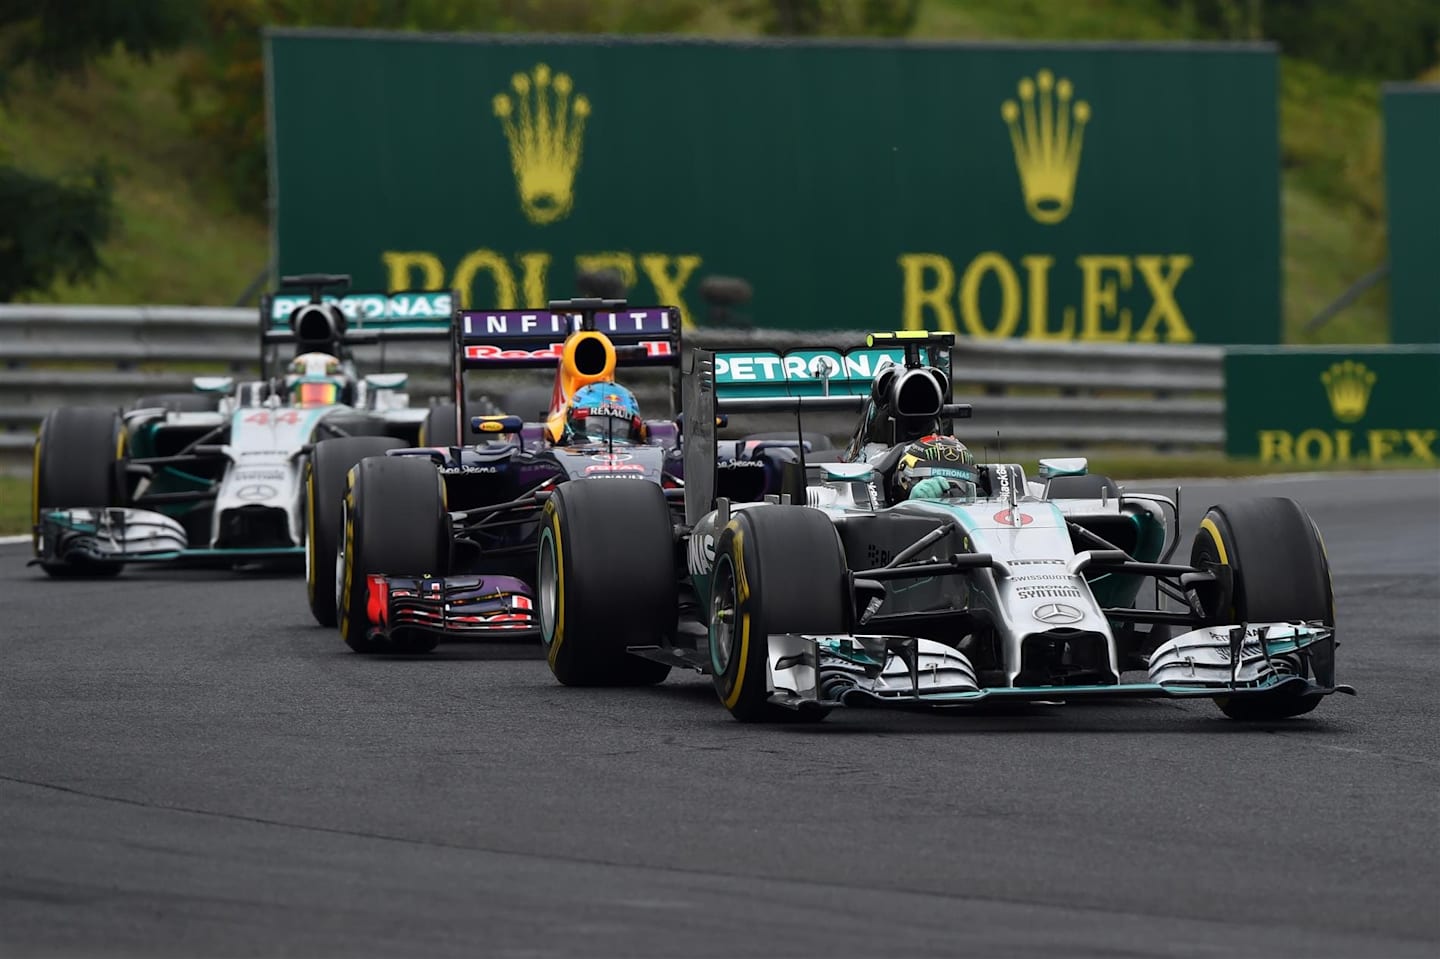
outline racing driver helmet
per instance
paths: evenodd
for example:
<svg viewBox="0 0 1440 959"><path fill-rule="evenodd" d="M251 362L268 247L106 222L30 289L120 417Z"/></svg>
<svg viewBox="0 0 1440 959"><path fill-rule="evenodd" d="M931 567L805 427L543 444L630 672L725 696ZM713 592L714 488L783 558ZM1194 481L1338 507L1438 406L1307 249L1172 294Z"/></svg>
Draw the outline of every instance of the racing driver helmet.
<svg viewBox="0 0 1440 959"><path fill-rule="evenodd" d="M577 390L570 402L566 418L566 441L571 442L609 442L644 443L648 441L648 429L641 415L637 400L631 390L612 382L588 384Z"/></svg>
<svg viewBox="0 0 1440 959"><path fill-rule="evenodd" d="M973 454L955 437L932 434L912 442L905 449L894 470L890 491L892 503L911 499L957 499L968 502L976 498L978 477Z"/></svg>
<svg viewBox="0 0 1440 959"><path fill-rule="evenodd" d="M347 401L349 379L345 374L341 361L336 357L322 352L310 352L297 355L291 363L286 378L286 391L291 405L298 407L312 407L336 405Z"/></svg>

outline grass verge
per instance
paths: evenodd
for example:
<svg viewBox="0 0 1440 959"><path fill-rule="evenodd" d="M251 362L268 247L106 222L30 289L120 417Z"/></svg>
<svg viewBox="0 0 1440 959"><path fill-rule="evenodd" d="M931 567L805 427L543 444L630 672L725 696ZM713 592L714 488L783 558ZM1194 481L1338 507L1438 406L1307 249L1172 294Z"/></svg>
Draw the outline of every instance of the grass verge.
<svg viewBox="0 0 1440 959"><path fill-rule="evenodd" d="M20 476L0 475L0 535L11 535L30 532L30 479L28 475Z"/></svg>

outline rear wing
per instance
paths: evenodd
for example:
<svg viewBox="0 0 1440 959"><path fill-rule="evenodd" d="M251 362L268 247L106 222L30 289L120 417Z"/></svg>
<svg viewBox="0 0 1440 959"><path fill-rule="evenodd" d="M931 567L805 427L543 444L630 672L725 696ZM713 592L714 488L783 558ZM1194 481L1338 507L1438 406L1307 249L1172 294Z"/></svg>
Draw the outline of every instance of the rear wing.
<svg viewBox="0 0 1440 959"><path fill-rule="evenodd" d="M376 292L353 292L340 297L323 295L321 303L336 303L348 320L347 329L351 331L370 331L416 329L438 330L448 334L455 300L453 290L434 290L430 291ZM270 331L290 331L290 318L295 310L311 302L308 296L297 294L267 294L262 303L262 324Z"/></svg>
<svg viewBox="0 0 1440 959"><path fill-rule="evenodd" d="M565 339L573 333L588 330L603 332L617 349L617 365L679 366L681 323L678 307L630 307L616 300L580 299L551 302L547 310L461 310L456 313L457 348L463 370L557 367Z"/></svg>
<svg viewBox="0 0 1440 959"><path fill-rule="evenodd" d="M298 348L341 353L348 347L402 341L447 341L451 339L451 322L458 295L452 290L404 291L346 291L351 278L342 274L307 274L281 278L281 291L262 296L259 308L262 376L266 375L270 348L291 343ZM306 288L306 293L285 292L285 289Z"/></svg>
<svg viewBox="0 0 1440 959"><path fill-rule="evenodd" d="M566 339L575 333L592 331L604 334L614 347L615 367L669 367L669 390L672 415L680 407L681 315L677 306L631 306L619 299L580 298L550 301L545 309L505 310L456 310L453 321L452 372L456 404L463 424L469 422L464 375L469 370L559 369Z"/></svg>
<svg viewBox="0 0 1440 959"><path fill-rule="evenodd" d="M903 350L858 348L853 350L797 349L783 352L763 349L723 350L714 352L714 373L717 399L723 407L728 400L837 396L864 396L869 394L875 374L887 364L904 364Z"/></svg>
<svg viewBox="0 0 1440 959"><path fill-rule="evenodd" d="M918 372L919 366L940 369L949 379L954 334L923 331L869 334L864 348L828 349L690 351L683 375L682 394L685 423L682 454L684 459L686 520L691 526L713 507L716 487L716 424L718 414L733 412L795 413L797 435L802 431L801 417L806 412L862 411L870 401L894 404L891 392L875 398L876 374L892 364L900 374L928 379L931 374ZM950 432L953 418L969 418L970 406L948 402L948 387L934 409L941 431Z"/></svg>
<svg viewBox="0 0 1440 959"><path fill-rule="evenodd" d="M800 416L803 412L860 411L869 396L870 378L861 379L857 372L864 364L879 364L876 369L894 360L883 356L868 356L847 366L843 360L858 351L815 350L773 351L764 349L713 351L693 349L688 353L682 377L681 395L683 412L682 453L686 481L684 487L686 522L692 526L714 507L716 484L716 425L720 412L794 412L797 420L797 435L801 432Z"/></svg>
<svg viewBox="0 0 1440 959"><path fill-rule="evenodd" d="M784 351L753 349L722 350L714 352L714 380L722 410L739 408L732 401L739 399L779 399L812 396L868 396L877 373L889 363L902 368L920 363L951 372L950 346L954 343L953 334L938 334L925 331L904 331L896 333L876 333L868 335L866 346L844 349L795 349ZM743 404L751 408L760 408L755 404Z"/></svg>

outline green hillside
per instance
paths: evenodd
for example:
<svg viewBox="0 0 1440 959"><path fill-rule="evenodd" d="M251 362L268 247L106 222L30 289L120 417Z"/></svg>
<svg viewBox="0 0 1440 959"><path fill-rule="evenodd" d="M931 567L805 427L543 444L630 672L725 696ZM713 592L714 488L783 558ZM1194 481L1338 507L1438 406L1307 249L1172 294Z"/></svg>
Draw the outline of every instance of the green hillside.
<svg viewBox="0 0 1440 959"><path fill-rule="evenodd" d="M103 249L109 272L92 285L58 288L37 299L105 303L188 303L233 304L266 263L268 239L263 209L238 210L226 192L210 146L195 138L174 94L183 53L142 63L120 54L105 58L87 77L46 84L21 76L0 108L0 153L39 172L57 173L105 156L116 174L121 230ZM1282 67L1282 122L1285 328L1290 342L1359 342L1388 340L1383 283L1316 333L1304 333L1305 324L1355 280L1384 260L1383 191L1379 142L1378 83L1331 75L1311 63L1286 58ZM988 39L1186 39L1175 15L1148 0L923 0L914 37ZM732 5L696 4L688 31L730 37L755 32L754 23L736 17Z"/></svg>
<svg viewBox="0 0 1440 959"><path fill-rule="evenodd" d="M92 285L61 285L37 300L118 304L141 303L232 304L266 263L268 240L264 211L238 211L228 200L206 145L193 138L174 94L179 58L166 56L146 65L121 54L104 59L85 79L42 84L27 76L18 77L6 103L0 103L0 152L23 168L54 175L105 158L114 171L120 228L102 251L109 271Z"/></svg>

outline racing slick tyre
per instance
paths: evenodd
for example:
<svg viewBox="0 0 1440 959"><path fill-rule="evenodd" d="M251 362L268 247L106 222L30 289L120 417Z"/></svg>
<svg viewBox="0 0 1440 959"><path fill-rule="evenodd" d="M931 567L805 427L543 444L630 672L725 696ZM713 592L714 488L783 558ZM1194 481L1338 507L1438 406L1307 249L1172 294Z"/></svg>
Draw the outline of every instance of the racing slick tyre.
<svg viewBox="0 0 1440 959"><path fill-rule="evenodd" d="M737 512L718 538L711 580L709 641L713 680L718 695L733 717L742 722L803 722L824 719L826 707L789 708L771 702L768 678L769 635L787 633L844 633L849 631L849 601L846 591L846 564L844 550L834 525L821 511L799 506L765 505Z"/></svg>
<svg viewBox="0 0 1440 959"><path fill-rule="evenodd" d="M1087 474L1076 476L1059 476L1050 478L1046 484L1046 499L1114 499L1119 496L1121 487L1109 477L1102 474Z"/></svg>
<svg viewBox="0 0 1440 959"><path fill-rule="evenodd" d="M1191 564L1197 567L1228 565L1233 573L1233 610L1219 612L1233 623L1253 623L1318 620L1333 628L1335 621L1330 569L1324 547L1313 521L1295 500L1281 497L1269 497L1210 507L1202 520L1192 545ZM1269 697L1216 697L1216 703L1227 717L1239 720L1278 720L1308 713L1318 705L1319 697L1275 700Z"/></svg>
<svg viewBox="0 0 1440 959"><path fill-rule="evenodd" d="M521 388L504 394L500 397L498 405L501 412L520 416L525 422L540 422L544 420L552 402L552 389L537 386Z"/></svg>
<svg viewBox="0 0 1440 959"><path fill-rule="evenodd" d="M334 628L337 624L336 598L338 589L336 560L339 536L342 530L346 476L350 469L366 457L384 455L386 450L405 446L401 440L389 437L349 437L324 440L314 446L304 468L306 573L308 603L313 616L319 625Z"/></svg>
<svg viewBox="0 0 1440 959"><path fill-rule="evenodd" d="M32 546L38 556L40 547L39 526L41 513L48 509L119 506L123 502L119 465L124 456L125 434L121 418L115 409L107 407L63 407L50 412L43 421L35 443L32 479ZM40 563L45 573L54 578L113 577L121 571L122 563Z"/></svg>
<svg viewBox="0 0 1440 959"><path fill-rule="evenodd" d="M431 407L421 425L417 445L423 447L447 447L457 445L459 441L457 430L457 411L454 403L443 403Z"/></svg>
<svg viewBox="0 0 1440 959"><path fill-rule="evenodd" d="M451 545L443 482L433 463L428 458L379 456L363 459L347 473L340 558L339 629L343 640L352 650L362 653L416 653L432 651L437 639L423 632L398 641L370 636L369 575L379 573L444 576L448 571Z"/></svg>
<svg viewBox="0 0 1440 959"><path fill-rule="evenodd" d="M138 399L129 407L132 410L161 408L168 412L218 412L221 396L217 393L166 393L143 396Z"/></svg>
<svg viewBox="0 0 1440 959"><path fill-rule="evenodd" d="M803 440L809 442L811 451L827 451L835 448L833 442L829 436L823 433L813 432L805 432L798 434L794 431L770 431L747 434L741 437L741 441L796 441L797 435Z"/></svg>
<svg viewBox="0 0 1440 959"><path fill-rule="evenodd" d="M332 438L374 437L389 436L392 426L381 419L356 413L333 413L320 420L314 435L317 440Z"/></svg>
<svg viewBox="0 0 1440 959"><path fill-rule="evenodd" d="M573 480L558 487L545 505L539 541L536 583L542 642L551 671L562 684L572 686L634 686L658 684L668 676L671 666L627 653L628 646L658 646L675 631L678 615L678 588L672 515L660 486L642 480Z"/></svg>

